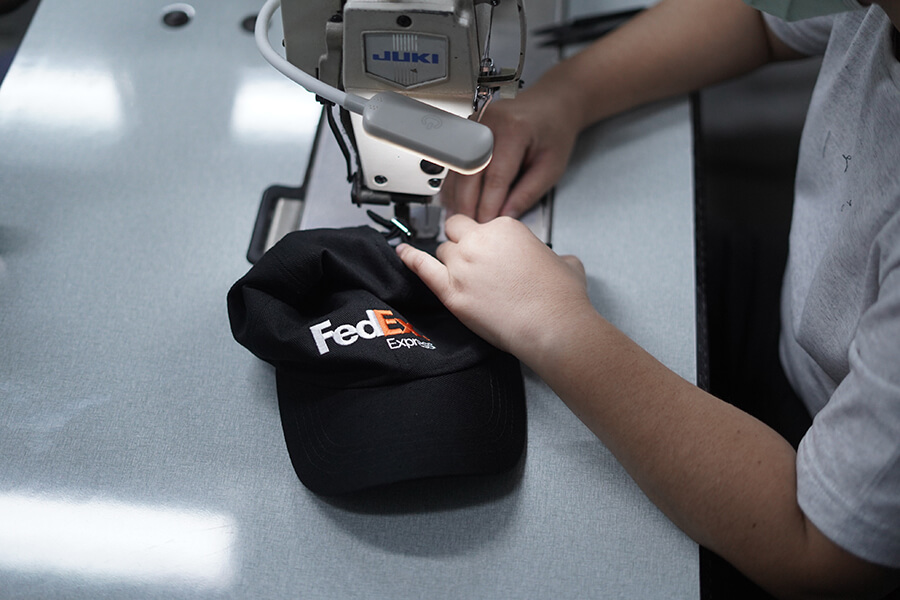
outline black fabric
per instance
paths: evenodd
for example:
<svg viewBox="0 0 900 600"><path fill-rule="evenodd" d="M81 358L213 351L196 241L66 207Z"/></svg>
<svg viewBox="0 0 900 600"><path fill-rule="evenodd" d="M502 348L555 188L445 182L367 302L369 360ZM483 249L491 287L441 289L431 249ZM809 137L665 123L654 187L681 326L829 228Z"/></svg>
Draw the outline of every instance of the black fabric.
<svg viewBox="0 0 900 600"><path fill-rule="evenodd" d="M304 231L289 234L265 254L229 291L228 308L234 338L256 355L276 367L277 389L286 445L299 479L312 491L329 496L409 479L450 475L498 473L515 465L524 449L526 424L522 378L518 360L490 346L462 325L402 262L380 234L367 227L349 229Z"/></svg>
<svg viewBox="0 0 900 600"><path fill-rule="evenodd" d="M892 32L892 44L894 57L900 61L900 32L895 27Z"/></svg>
<svg viewBox="0 0 900 600"><path fill-rule="evenodd" d="M797 121L772 120L771 104L764 101L747 102L746 98L769 88L772 75L764 72L702 92L702 106L695 106L701 123L695 141L699 214L704 219L697 244L703 248L699 279L703 282L708 346L709 392L768 424L796 447L810 425L812 419L787 382L778 357L780 290L787 254L793 199L793 185L804 112L797 111ZM700 547L700 580L702 600L770 600L774 597L709 549ZM805 93L811 94L816 72L792 77L788 108L797 104ZM734 112L740 112L744 118L734 121ZM752 127L741 129L743 123L753 123Z"/></svg>

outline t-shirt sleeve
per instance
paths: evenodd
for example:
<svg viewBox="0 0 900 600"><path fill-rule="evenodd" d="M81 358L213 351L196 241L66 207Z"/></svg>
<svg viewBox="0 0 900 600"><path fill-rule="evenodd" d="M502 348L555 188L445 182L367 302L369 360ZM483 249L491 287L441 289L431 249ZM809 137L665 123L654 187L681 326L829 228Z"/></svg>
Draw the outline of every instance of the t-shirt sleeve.
<svg viewBox="0 0 900 600"><path fill-rule="evenodd" d="M792 22L788 22L776 17L763 13L764 18L767 25L777 37L793 49L808 56L820 55L824 54L831 32L835 17L830 15Z"/></svg>
<svg viewBox="0 0 900 600"><path fill-rule="evenodd" d="M879 290L876 301L861 316L856 334L849 351L850 372L838 386L826 405L816 417L811 428L799 446L797 460L799 504L806 516L831 540L853 554L874 563L895 568L900 567L900 214L896 214L877 241L880 247Z"/></svg>

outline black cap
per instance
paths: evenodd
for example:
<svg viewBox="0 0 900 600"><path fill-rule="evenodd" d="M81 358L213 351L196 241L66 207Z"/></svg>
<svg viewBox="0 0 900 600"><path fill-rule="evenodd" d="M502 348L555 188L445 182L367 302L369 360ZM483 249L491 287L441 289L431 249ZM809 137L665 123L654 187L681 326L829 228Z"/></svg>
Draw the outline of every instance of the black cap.
<svg viewBox="0 0 900 600"><path fill-rule="evenodd" d="M518 360L483 341L458 321L400 260L381 234L368 227L300 231L289 234L267 252L228 292L228 309L234 338L258 357L276 366L277 392L285 439L295 471L304 485L318 494L333 495L406 480L437 476L499 473L516 465L524 448L526 424L522 377Z"/></svg>

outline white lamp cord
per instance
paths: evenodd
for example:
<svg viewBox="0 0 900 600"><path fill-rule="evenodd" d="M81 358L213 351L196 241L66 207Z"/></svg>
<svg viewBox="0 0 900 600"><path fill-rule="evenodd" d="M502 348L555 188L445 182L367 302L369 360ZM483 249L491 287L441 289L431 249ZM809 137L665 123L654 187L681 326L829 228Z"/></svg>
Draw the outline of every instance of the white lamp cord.
<svg viewBox="0 0 900 600"><path fill-rule="evenodd" d="M269 24L275 11L281 7L281 0L267 0L257 16L254 33L257 46L261 54L274 68L312 93L322 97L341 106L354 113L362 114L368 101L360 96L346 93L323 82L295 66L274 50L269 40L268 34Z"/></svg>

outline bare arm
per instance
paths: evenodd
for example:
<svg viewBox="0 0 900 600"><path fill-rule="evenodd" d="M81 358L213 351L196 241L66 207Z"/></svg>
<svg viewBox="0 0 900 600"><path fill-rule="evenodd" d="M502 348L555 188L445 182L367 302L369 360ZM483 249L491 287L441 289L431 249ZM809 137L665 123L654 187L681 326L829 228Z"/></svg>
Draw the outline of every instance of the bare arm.
<svg viewBox="0 0 900 600"><path fill-rule="evenodd" d="M751 71L771 61L793 57L797 55L771 34L760 13L740 0L663 0L582 52L548 71L536 86L542 88L549 86L566 90L562 100L582 128L604 118L641 104L698 89Z"/></svg>
<svg viewBox="0 0 900 600"><path fill-rule="evenodd" d="M865 562L834 545L807 520L797 504L795 454L790 445L763 423L695 387L662 365L593 310L587 295L583 268L573 257L558 257L517 221L501 218L482 225L460 215L447 220L446 231L450 242L441 246L436 259L406 246L398 250L402 259L463 322L488 341L515 354L545 380L577 416L605 443L654 503L693 539L718 553L759 584L782 597L877 597L898 583L897 573Z"/></svg>
<svg viewBox="0 0 900 600"><path fill-rule="evenodd" d="M583 51L551 69L533 86L523 91L515 101L499 102L487 110L483 121L494 129L496 143L494 159L484 172L468 177L453 175L448 180L443 199L450 209L484 222L500 214L517 217L541 197L562 175L579 132L590 124L641 104L691 91L748 72L768 62L797 55L770 34L760 14L739 0L663 0Z"/></svg>

